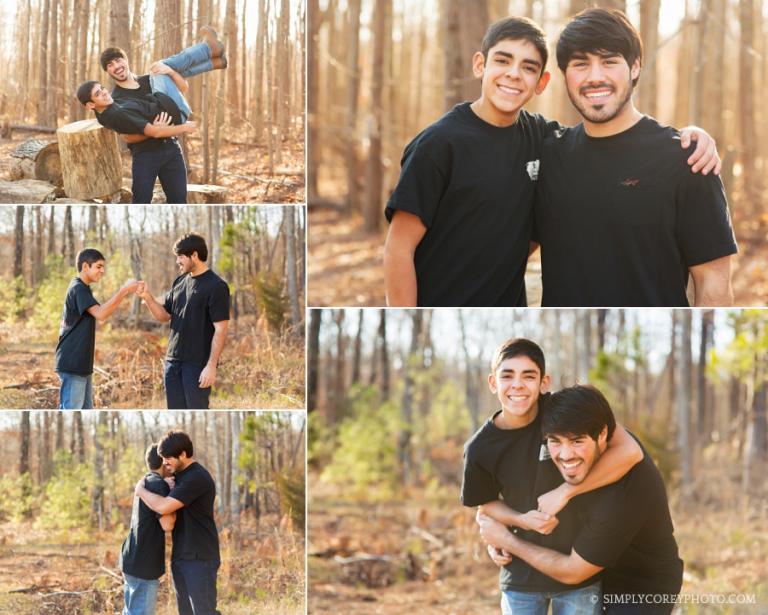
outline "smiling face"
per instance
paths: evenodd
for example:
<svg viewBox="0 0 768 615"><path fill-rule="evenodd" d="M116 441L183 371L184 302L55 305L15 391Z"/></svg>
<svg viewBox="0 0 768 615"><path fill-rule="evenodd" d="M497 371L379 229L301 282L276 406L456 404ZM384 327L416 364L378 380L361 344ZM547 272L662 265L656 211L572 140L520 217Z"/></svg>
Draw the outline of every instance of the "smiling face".
<svg viewBox="0 0 768 615"><path fill-rule="evenodd" d="M607 427L600 434L597 441L587 434L577 435L547 434L546 438L548 450L552 459L566 482L576 485L583 481L606 447Z"/></svg>
<svg viewBox="0 0 768 615"><path fill-rule="evenodd" d="M179 268L181 274L189 273L193 273L196 271L199 261L196 260L196 253L193 253L192 256L188 256L181 254L176 255L176 263Z"/></svg>
<svg viewBox="0 0 768 615"><path fill-rule="evenodd" d="M542 376L539 367L532 359L524 355L519 355L504 360L499 364L495 372L489 375L488 380L490 390L499 400L503 410L501 419L503 424L498 426L504 428L514 428L528 425L535 417L539 395L546 390L549 384L549 375Z"/></svg>
<svg viewBox="0 0 768 615"><path fill-rule="evenodd" d="M101 84L96 83L91 91L91 102L86 105L88 108L100 110L112 104L113 100L110 93Z"/></svg>
<svg viewBox="0 0 768 615"><path fill-rule="evenodd" d="M605 124L615 121L619 122L627 115L633 112L631 101L633 90L632 81L640 75L640 61L636 59L631 68L621 54L612 52L592 53L574 53L569 60L565 70L567 92L572 103L587 122L598 124Z"/></svg>
<svg viewBox="0 0 768 615"><path fill-rule="evenodd" d="M531 41L523 39L503 39L488 50L487 59L480 51L473 56L473 72L476 78L482 78L482 95L471 107L480 118L495 126L509 126L516 121L520 110L531 97L544 91L550 76L547 72L542 73L542 57Z"/></svg>
<svg viewBox="0 0 768 615"><path fill-rule="evenodd" d="M106 66L107 73L117 82L125 82L130 76L130 68L127 60L121 57L117 57L109 61Z"/></svg>
<svg viewBox="0 0 768 615"><path fill-rule="evenodd" d="M90 265L86 262L83 263L80 277L88 284L99 282L105 273L105 261L99 260Z"/></svg>

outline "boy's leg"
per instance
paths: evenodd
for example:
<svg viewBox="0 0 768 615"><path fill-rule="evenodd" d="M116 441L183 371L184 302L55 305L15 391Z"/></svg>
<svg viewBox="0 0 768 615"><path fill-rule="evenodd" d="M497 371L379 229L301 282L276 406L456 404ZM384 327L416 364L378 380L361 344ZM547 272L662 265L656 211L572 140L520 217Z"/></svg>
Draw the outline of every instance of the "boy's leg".
<svg viewBox="0 0 768 615"><path fill-rule="evenodd" d="M125 603L122 615L155 615L156 611L156 605L159 580L147 580L134 577L124 573L125 585L124 596L125 594Z"/></svg>
<svg viewBox="0 0 768 615"><path fill-rule="evenodd" d="M207 43L199 43L189 47L174 55L161 60L162 63L167 65L183 77L191 77L202 73L211 71L215 69L212 59L211 49Z"/></svg>
<svg viewBox="0 0 768 615"><path fill-rule="evenodd" d="M553 615L597 615L602 612L601 595L601 587L599 581L586 587L558 593L552 596L552 611Z"/></svg>
<svg viewBox="0 0 768 615"><path fill-rule="evenodd" d="M542 593L533 592L507 591L503 590L501 594L501 607L502 615L547 615L549 603L547 596Z"/></svg>
<svg viewBox="0 0 768 615"><path fill-rule="evenodd" d="M162 92L171 98L176 104L181 114L178 122L174 120L174 124L181 124L185 123L191 114L191 109L187 101L172 78L168 75L162 74L156 75L150 74L150 87L153 92Z"/></svg>
<svg viewBox="0 0 768 615"><path fill-rule="evenodd" d="M176 579L176 571L178 571L183 580L187 597L192 606L192 614L197 615L221 615L216 608L217 598L216 581L217 571L219 567L219 560L182 560L174 562L174 583ZM181 609L179 614L183 615Z"/></svg>
<svg viewBox="0 0 768 615"><path fill-rule="evenodd" d="M133 194L132 199L132 204L147 204L151 203L154 185L162 159L162 151L144 151L132 154L132 190Z"/></svg>
<svg viewBox="0 0 768 615"><path fill-rule="evenodd" d="M87 408L85 405L86 399L87 383L88 377L59 371L58 375L61 381L60 396L60 409L75 409L77 410Z"/></svg>
<svg viewBox="0 0 768 615"><path fill-rule="evenodd" d="M187 409L181 375L181 362L166 360L164 376L164 384L165 388L167 405L168 409Z"/></svg>
<svg viewBox="0 0 768 615"><path fill-rule="evenodd" d="M83 409L93 409L94 405L93 400L93 386L92 381L93 377L92 374L86 377L86 385L84 399Z"/></svg>
<svg viewBox="0 0 768 615"><path fill-rule="evenodd" d="M207 410L209 407L209 399L212 387L200 388L199 383L199 377L204 367L187 363L182 363L182 376L186 407L189 409Z"/></svg>
<svg viewBox="0 0 768 615"><path fill-rule="evenodd" d="M165 163L160 167L158 175L165 194L167 203L170 204L185 204L187 201L187 171L181 150L178 144L174 144L174 148L169 148L165 151L166 159Z"/></svg>

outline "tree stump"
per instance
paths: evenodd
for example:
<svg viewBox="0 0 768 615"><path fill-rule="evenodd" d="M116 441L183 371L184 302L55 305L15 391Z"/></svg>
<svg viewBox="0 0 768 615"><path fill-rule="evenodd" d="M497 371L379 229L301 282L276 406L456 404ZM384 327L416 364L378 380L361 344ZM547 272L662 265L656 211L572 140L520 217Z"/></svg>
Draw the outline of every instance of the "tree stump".
<svg viewBox="0 0 768 615"><path fill-rule="evenodd" d="M12 159L9 171L11 179L15 180L24 178L35 179L49 182L57 186L62 186L63 182L62 177L60 159L57 142L30 138L18 145L11 154Z"/></svg>
<svg viewBox="0 0 768 615"><path fill-rule="evenodd" d="M94 118L67 124L57 130L64 189L69 198L88 200L109 195L120 189L122 181L122 168L117 141L117 134L101 126Z"/></svg>
<svg viewBox="0 0 768 615"><path fill-rule="evenodd" d="M228 190L226 187L206 184L193 184L187 184L187 204L219 204L228 203ZM152 203L168 203L160 185L157 183L153 192Z"/></svg>

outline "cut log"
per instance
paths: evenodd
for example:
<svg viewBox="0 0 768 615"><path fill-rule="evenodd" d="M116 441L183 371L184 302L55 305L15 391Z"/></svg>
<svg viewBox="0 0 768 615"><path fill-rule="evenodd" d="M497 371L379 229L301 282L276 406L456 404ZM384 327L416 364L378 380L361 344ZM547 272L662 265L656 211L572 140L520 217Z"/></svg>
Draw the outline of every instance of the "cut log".
<svg viewBox="0 0 768 615"><path fill-rule="evenodd" d="M18 145L11 154L12 159L10 167L10 174L12 180L26 178L47 181L58 186L63 186L58 145L56 141L47 141L31 138Z"/></svg>
<svg viewBox="0 0 768 615"><path fill-rule="evenodd" d="M36 204L47 203L60 196L63 196L63 191L59 188L48 182L30 179L24 179L17 181L10 181L0 180L0 203L9 204Z"/></svg>
<svg viewBox="0 0 768 615"><path fill-rule="evenodd" d="M69 198L89 200L110 195L119 190L122 182L122 171L116 133L101 126L95 119L72 122L57 130L64 190Z"/></svg>
<svg viewBox="0 0 768 615"><path fill-rule="evenodd" d="M228 202L228 189L222 186L202 184L187 184L187 204L222 204ZM153 193L152 203L167 203L165 195L160 185L157 184Z"/></svg>

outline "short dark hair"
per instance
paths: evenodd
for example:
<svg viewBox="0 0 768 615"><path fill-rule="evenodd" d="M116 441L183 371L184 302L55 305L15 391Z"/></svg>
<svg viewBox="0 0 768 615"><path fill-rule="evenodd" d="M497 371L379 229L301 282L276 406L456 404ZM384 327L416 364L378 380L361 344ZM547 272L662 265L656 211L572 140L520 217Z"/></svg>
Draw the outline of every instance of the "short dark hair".
<svg viewBox="0 0 768 615"><path fill-rule="evenodd" d="M99 261L104 261L106 260L102 253L98 250L93 248L85 248L77 253L76 260L77 268L78 272L82 270L82 266L85 262L90 266Z"/></svg>
<svg viewBox="0 0 768 615"><path fill-rule="evenodd" d="M512 338L507 340L497 348L494 354L491 365L492 371L495 373L499 366L504 360L520 356L526 356L536 364L540 371L541 378L545 375L545 360L543 350L534 342L524 338Z"/></svg>
<svg viewBox="0 0 768 615"><path fill-rule="evenodd" d="M168 458L169 457L179 458L182 452L186 452L187 457L193 457L193 447L191 439L185 432L179 431L171 430L157 443L157 450L160 456Z"/></svg>
<svg viewBox="0 0 768 615"><path fill-rule="evenodd" d="M541 56L542 61L541 74L544 72L548 58L546 35L536 22L526 17L509 17L493 23L487 30L482 41L481 51L484 57L484 61L487 61L489 50L501 40L525 40L532 43Z"/></svg>
<svg viewBox="0 0 768 615"><path fill-rule="evenodd" d="M92 94L94 86L100 82L93 80L89 80L82 83L78 88L76 92L76 96L82 105L85 106L89 102L93 102L92 98Z"/></svg>
<svg viewBox="0 0 768 615"><path fill-rule="evenodd" d="M205 240L202 236L194 233L190 233L183 236L176 241L173 248L174 254L179 255L184 255L190 258L194 252L197 252L198 258L204 262L207 260L208 250Z"/></svg>
<svg viewBox="0 0 768 615"><path fill-rule="evenodd" d="M643 45L639 34L623 12L617 9L597 8L590 8L582 11L573 17L560 34L556 47L557 66L564 72L573 55L580 53L600 54L604 52L618 53L623 56L630 68L636 60L643 61ZM639 76L632 81L634 87L637 83Z"/></svg>
<svg viewBox="0 0 768 615"><path fill-rule="evenodd" d="M561 390L552 394L547 401L546 408L542 415L542 434L546 437L550 435L567 435L576 436L589 435L593 440L597 441L601 431L607 426L607 440L611 439L616 427L615 418L609 403L603 394L595 387L591 385L575 385Z"/></svg>
<svg viewBox="0 0 768 615"><path fill-rule="evenodd" d="M106 71L107 65L113 60L117 58L122 58L128 60L127 56L124 50L120 48L116 47L109 47L102 52L100 56L100 64L103 70Z"/></svg>
<svg viewBox="0 0 768 615"><path fill-rule="evenodd" d="M161 468L163 462L162 458L158 453L157 444L151 444L146 450L145 457L145 461L148 469L153 470L157 470Z"/></svg>

